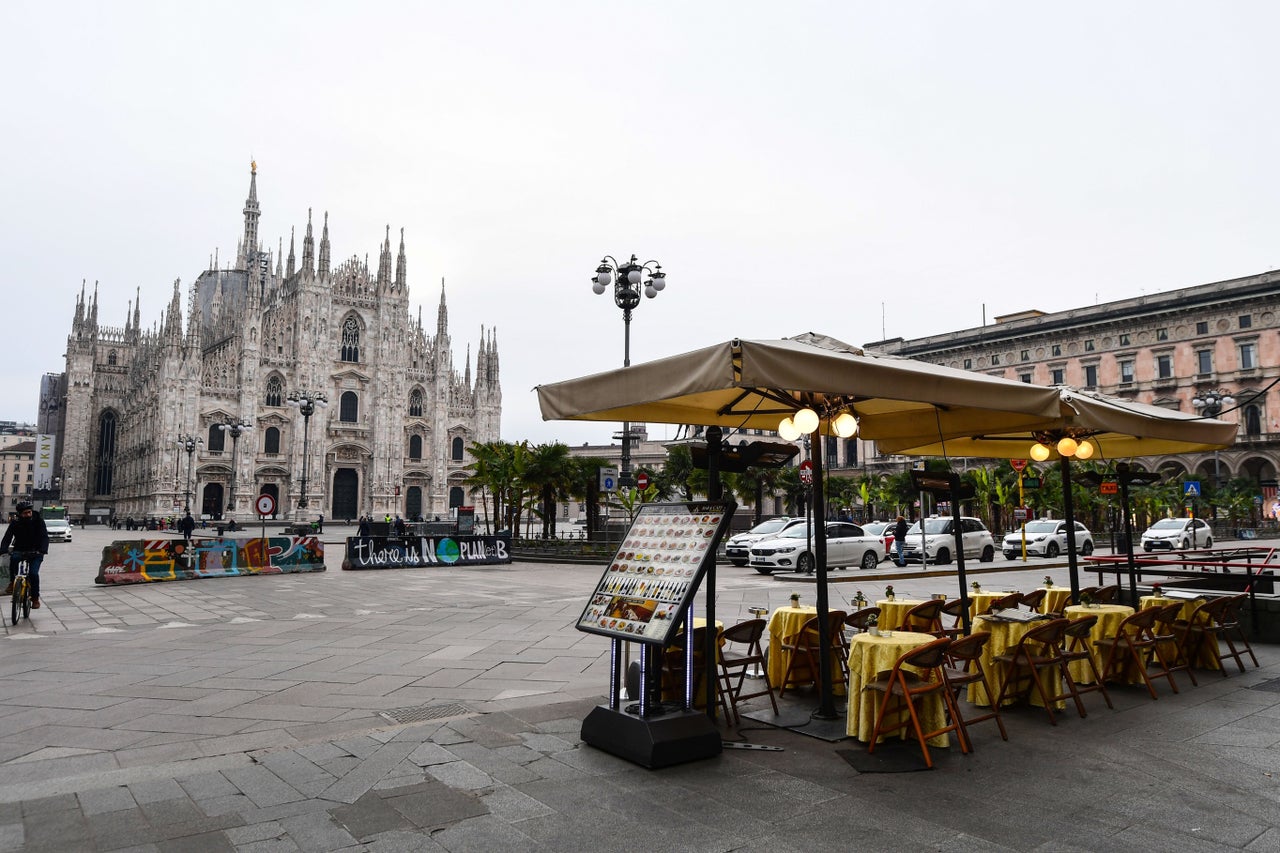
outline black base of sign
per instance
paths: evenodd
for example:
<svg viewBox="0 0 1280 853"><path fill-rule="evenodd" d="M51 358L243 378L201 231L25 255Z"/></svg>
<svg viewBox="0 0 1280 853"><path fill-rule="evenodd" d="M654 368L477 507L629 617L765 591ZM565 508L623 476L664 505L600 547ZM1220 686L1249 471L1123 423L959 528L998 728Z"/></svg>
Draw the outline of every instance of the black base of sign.
<svg viewBox="0 0 1280 853"><path fill-rule="evenodd" d="M722 736L705 713L696 711L679 711L647 718L602 706L595 707L584 720L581 729L581 738L587 744L650 769L660 768L716 756L722 752Z"/></svg>

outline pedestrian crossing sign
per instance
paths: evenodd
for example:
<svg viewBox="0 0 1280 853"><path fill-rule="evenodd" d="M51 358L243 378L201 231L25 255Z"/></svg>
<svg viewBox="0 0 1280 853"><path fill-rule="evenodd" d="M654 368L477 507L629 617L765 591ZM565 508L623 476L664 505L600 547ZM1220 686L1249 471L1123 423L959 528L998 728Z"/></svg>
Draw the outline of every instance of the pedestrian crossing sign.
<svg viewBox="0 0 1280 853"><path fill-rule="evenodd" d="M1201 493L1200 485L1200 481L1184 481L1184 497L1199 497Z"/></svg>

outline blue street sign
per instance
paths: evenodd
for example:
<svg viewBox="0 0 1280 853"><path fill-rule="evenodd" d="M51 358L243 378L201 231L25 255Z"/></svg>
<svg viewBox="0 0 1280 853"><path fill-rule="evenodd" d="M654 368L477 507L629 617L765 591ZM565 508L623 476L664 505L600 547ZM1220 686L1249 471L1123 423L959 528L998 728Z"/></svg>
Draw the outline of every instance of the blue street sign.
<svg viewBox="0 0 1280 853"><path fill-rule="evenodd" d="M1200 485L1200 481L1184 481L1184 496L1189 497L1199 497L1201 493Z"/></svg>

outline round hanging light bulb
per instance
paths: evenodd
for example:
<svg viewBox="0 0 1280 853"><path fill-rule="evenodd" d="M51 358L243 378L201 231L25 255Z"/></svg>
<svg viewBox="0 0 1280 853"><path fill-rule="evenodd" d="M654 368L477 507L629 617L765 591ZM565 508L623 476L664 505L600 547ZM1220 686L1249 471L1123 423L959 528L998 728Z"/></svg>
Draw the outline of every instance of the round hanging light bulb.
<svg viewBox="0 0 1280 853"><path fill-rule="evenodd" d="M1057 450L1060 455L1066 457L1070 457L1074 455L1078 446L1077 442L1069 436L1060 439L1057 444Z"/></svg>
<svg viewBox="0 0 1280 853"><path fill-rule="evenodd" d="M657 290L650 284L645 286L645 296L651 299L657 296Z"/></svg>
<svg viewBox="0 0 1280 853"><path fill-rule="evenodd" d="M1050 450L1045 444L1037 443L1030 448L1029 455L1033 460L1040 462L1047 460L1050 454Z"/></svg>
<svg viewBox="0 0 1280 853"><path fill-rule="evenodd" d="M849 438L856 434L858 430L858 421L850 412L843 412L833 420L833 430L838 437L845 438Z"/></svg>
<svg viewBox="0 0 1280 853"><path fill-rule="evenodd" d="M1083 460L1091 458L1094 454L1095 450L1093 445L1088 441L1081 441L1078 446L1074 454L1076 458Z"/></svg>
<svg viewBox="0 0 1280 853"><path fill-rule="evenodd" d="M592 289L595 294L599 295L604 293L606 289L606 284L602 283L596 279L592 284Z"/></svg>
<svg viewBox="0 0 1280 853"><path fill-rule="evenodd" d="M811 434L818 428L820 421L819 417L813 409L807 407L797 412L794 416L793 421L797 429L803 434Z"/></svg>
<svg viewBox="0 0 1280 853"><path fill-rule="evenodd" d="M665 289L666 284L665 280L666 274L660 271L657 271L652 274L651 279L652 285L655 290L660 292Z"/></svg>
<svg viewBox="0 0 1280 853"><path fill-rule="evenodd" d="M793 441L798 439L801 433L796 427L791 417L785 417L779 424L777 432L782 439L789 441Z"/></svg>
<svg viewBox="0 0 1280 853"><path fill-rule="evenodd" d="M640 282L642 275L639 269L633 267L627 274L627 279L630 284L634 285Z"/></svg>

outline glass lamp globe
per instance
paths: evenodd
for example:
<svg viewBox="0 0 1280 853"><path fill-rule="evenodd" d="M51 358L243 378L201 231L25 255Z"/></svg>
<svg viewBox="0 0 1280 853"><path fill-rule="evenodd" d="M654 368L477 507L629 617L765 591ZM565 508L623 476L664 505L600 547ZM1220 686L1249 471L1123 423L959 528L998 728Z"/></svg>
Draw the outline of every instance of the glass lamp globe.
<svg viewBox="0 0 1280 853"><path fill-rule="evenodd" d="M1058 453L1062 456L1067 457L1073 456L1077 449L1078 445L1076 441L1069 437L1064 437L1058 441L1057 446Z"/></svg>
<svg viewBox="0 0 1280 853"><path fill-rule="evenodd" d="M819 424L819 417L815 411L807 407L797 412L794 417L794 423L797 429L803 434L811 434L816 430Z"/></svg>
<svg viewBox="0 0 1280 853"><path fill-rule="evenodd" d="M1095 450L1093 445L1088 441L1083 441L1079 443L1074 455L1077 458L1083 460L1091 458L1094 454Z"/></svg>
<svg viewBox="0 0 1280 853"><path fill-rule="evenodd" d="M793 441L799 438L801 434L790 417L786 417L780 422L777 430L780 437L789 441Z"/></svg>
<svg viewBox="0 0 1280 853"><path fill-rule="evenodd" d="M627 274L627 279L630 284L634 285L639 283L641 279L641 272L637 269L632 268Z"/></svg>
<svg viewBox="0 0 1280 853"><path fill-rule="evenodd" d="M1048 447L1040 443L1036 443L1030 448L1029 455L1034 461L1042 462L1048 459L1050 452Z"/></svg>
<svg viewBox="0 0 1280 853"><path fill-rule="evenodd" d="M651 279L652 287L657 291L661 292L665 287L665 273L658 271L652 274Z"/></svg>
<svg viewBox="0 0 1280 853"><path fill-rule="evenodd" d="M593 292L598 295L604 293L606 289L606 284L600 282L597 280L593 282L592 288Z"/></svg>
<svg viewBox="0 0 1280 853"><path fill-rule="evenodd" d="M858 430L858 421L852 414L845 412L835 418L832 427L836 435L842 438L849 438L856 434Z"/></svg>

